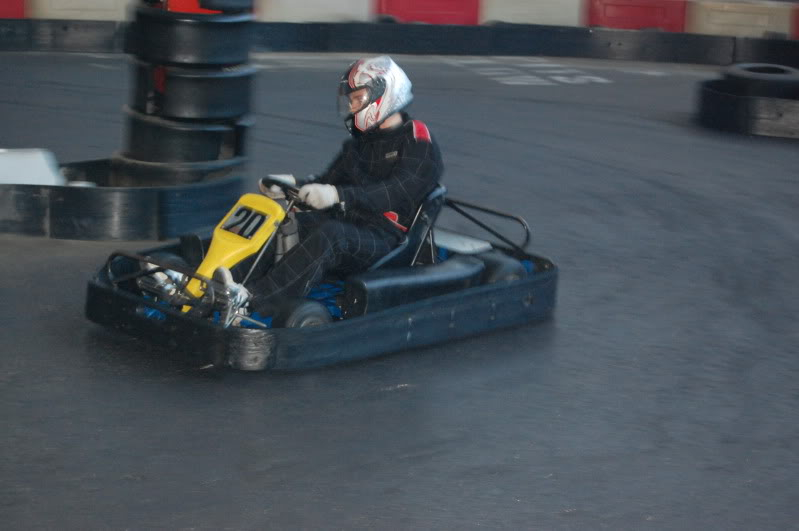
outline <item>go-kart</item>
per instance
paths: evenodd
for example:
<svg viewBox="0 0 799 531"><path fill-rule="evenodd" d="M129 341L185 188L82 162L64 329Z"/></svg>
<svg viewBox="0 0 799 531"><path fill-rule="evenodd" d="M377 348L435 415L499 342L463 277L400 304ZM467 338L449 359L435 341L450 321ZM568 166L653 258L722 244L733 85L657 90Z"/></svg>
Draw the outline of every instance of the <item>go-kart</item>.
<svg viewBox="0 0 799 531"><path fill-rule="evenodd" d="M295 224L293 212L302 208L297 189L278 180L268 183L278 185L285 195L284 202L254 192L243 195L206 238L190 234L171 244L137 253L118 251L111 254L87 286L86 316L96 323L160 343L204 366L231 367L243 370L288 370L318 367L444 341L550 317L555 306L558 269L549 259L525 252L530 240L530 228L523 218L447 197L446 189L439 185L426 197L397 247L362 273L341 278L333 273L305 297L285 299L270 315L249 314L239 301L255 270L266 271L290 247ZM472 222L494 238L484 239L438 227L436 222L445 207ZM505 218L521 226L523 241L515 243L477 216ZM240 284L220 274L220 266L235 272Z"/></svg>

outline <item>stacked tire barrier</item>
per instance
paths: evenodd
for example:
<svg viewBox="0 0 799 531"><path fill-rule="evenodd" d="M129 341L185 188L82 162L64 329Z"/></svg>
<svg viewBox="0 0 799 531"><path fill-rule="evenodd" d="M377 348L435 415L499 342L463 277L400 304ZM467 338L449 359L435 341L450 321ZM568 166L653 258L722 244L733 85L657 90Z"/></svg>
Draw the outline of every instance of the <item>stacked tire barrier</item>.
<svg viewBox="0 0 799 531"><path fill-rule="evenodd" d="M238 0L208 0L200 3L205 12L210 7L221 10L217 13L189 13L143 3L137 7L129 36L128 49L135 57L132 67L134 80L130 104L125 109L127 116L126 147L112 159L111 184L118 186L156 186L189 184L226 176L245 163L246 136L253 123L249 117L252 82L257 71L247 64L252 35L251 4Z"/></svg>
<svg viewBox="0 0 799 531"><path fill-rule="evenodd" d="M247 64L252 37L252 0L141 0L135 7L135 19L125 37L125 50L134 55L131 97L126 109L126 136L124 148L112 158L63 164L60 169L67 185L0 184L0 232L64 239L97 240L129 240L164 239L210 229L244 191L242 172L245 162L246 135L254 123L249 114L252 85L256 70ZM175 9L189 8L193 12L182 12Z"/></svg>
<svg viewBox="0 0 799 531"><path fill-rule="evenodd" d="M698 121L704 126L716 129L746 134L799 139L799 69L781 65L761 63L742 63L732 65L725 70L722 78L705 81L700 84Z"/></svg>

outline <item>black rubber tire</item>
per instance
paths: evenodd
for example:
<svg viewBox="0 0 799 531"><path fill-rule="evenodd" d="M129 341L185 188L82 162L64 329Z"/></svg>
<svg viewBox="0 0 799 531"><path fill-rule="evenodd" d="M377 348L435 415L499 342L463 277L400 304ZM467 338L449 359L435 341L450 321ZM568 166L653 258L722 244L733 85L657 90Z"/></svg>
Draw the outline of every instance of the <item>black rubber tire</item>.
<svg viewBox="0 0 799 531"><path fill-rule="evenodd" d="M169 266L185 269L191 269L185 259L178 255L177 254L165 251L155 251L157 252L149 253L147 256L160 265ZM140 285L136 282L144 277L139 277L135 283L135 292L140 293L144 291ZM136 266L138 271L143 271L145 270L143 261L134 265ZM144 275L145 277L150 275Z"/></svg>
<svg viewBox="0 0 799 531"><path fill-rule="evenodd" d="M100 276L105 281L110 281L139 271L141 267L139 263L132 259L122 256L118 256L112 260L108 269L104 268L100 269ZM131 292L135 294L141 294L135 280L127 280L116 285L125 291Z"/></svg>
<svg viewBox="0 0 799 531"><path fill-rule="evenodd" d="M799 130L796 126L799 121L799 100L740 95L732 90L727 79L717 79L701 82L700 87L698 120L701 125L716 129L754 135L799 139Z"/></svg>
<svg viewBox="0 0 799 531"><path fill-rule="evenodd" d="M237 132L234 125L200 121L176 121L143 114L126 107L124 111L127 115L125 150L123 155L128 158L148 162L170 163L197 162L212 160L227 160L234 157L237 143L235 136Z"/></svg>
<svg viewBox="0 0 799 531"><path fill-rule="evenodd" d="M273 328L300 328L312 326L319 326L332 322L332 316L326 307L322 304L316 301L300 298L291 298L283 302L279 307L273 320Z"/></svg>
<svg viewBox="0 0 799 531"><path fill-rule="evenodd" d="M494 250L487 252L474 255L486 265L481 279L481 283L486 284L491 284L499 282L514 281L527 277L527 272L521 262L513 258L498 250Z"/></svg>
<svg viewBox="0 0 799 531"><path fill-rule="evenodd" d="M175 12L148 8L139 6L135 11L136 17L128 37L131 41L126 44L126 49L139 59L150 63L168 65L217 66L242 64L247 62L253 37L253 16L249 13L200 14Z"/></svg>
<svg viewBox="0 0 799 531"><path fill-rule="evenodd" d="M740 63L729 66L724 72L724 78L728 83L731 92L743 96L750 96L789 99L799 99L799 69L776 64L760 63Z"/></svg>
<svg viewBox="0 0 799 531"><path fill-rule="evenodd" d="M210 120L239 118L250 112L253 86L257 71L253 66L245 65L223 68L192 68L156 65L142 61L134 61L132 65L132 76L135 80L131 96L131 107L139 112L168 118ZM164 77L164 91L157 90L156 77L162 73Z"/></svg>
<svg viewBox="0 0 799 531"><path fill-rule="evenodd" d="M697 119L699 124L705 127L729 132L748 133L749 127L749 122L746 104L748 98L732 92L734 88L728 79L714 79L701 82L699 86L699 93Z"/></svg>

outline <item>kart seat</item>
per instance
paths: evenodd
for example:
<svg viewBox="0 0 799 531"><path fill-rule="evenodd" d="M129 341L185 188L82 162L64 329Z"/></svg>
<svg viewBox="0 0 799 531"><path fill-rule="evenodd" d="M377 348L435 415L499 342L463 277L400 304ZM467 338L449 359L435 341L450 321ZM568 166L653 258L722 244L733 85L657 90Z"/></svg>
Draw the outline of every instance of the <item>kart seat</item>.
<svg viewBox="0 0 799 531"><path fill-rule="evenodd" d="M432 228L443 206L446 193L446 188L442 185L437 185L435 189L427 196L417 211L407 233L398 246L371 266L368 270L371 271L384 268L413 266L425 242L429 242L434 250Z"/></svg>

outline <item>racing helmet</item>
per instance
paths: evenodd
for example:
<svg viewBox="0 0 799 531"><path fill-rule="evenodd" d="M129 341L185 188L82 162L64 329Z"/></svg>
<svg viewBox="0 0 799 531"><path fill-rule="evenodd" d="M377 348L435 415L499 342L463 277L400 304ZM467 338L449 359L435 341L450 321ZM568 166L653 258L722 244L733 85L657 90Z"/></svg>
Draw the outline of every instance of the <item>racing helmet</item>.
<svg viewBox="0 0 799 531"><path fill-rule="evenodd" d="M410 104L413 98L411 90L412 84L403 70L388 56L380 56L375 58L361 59L351 64L341 78L339 85L339 113L344 119L350 133L366 132L378 126L388 117L402 110ZM353 98L352 93L358 93Z"/></svg>

